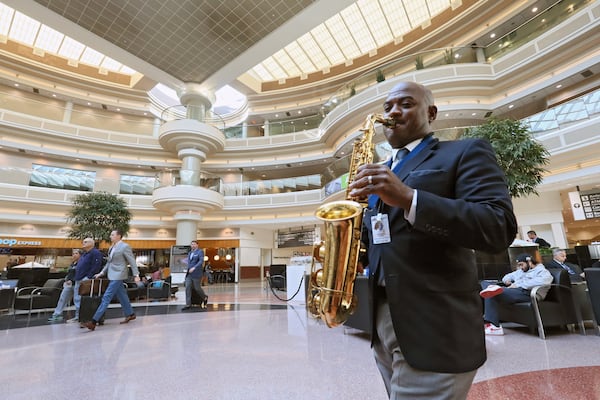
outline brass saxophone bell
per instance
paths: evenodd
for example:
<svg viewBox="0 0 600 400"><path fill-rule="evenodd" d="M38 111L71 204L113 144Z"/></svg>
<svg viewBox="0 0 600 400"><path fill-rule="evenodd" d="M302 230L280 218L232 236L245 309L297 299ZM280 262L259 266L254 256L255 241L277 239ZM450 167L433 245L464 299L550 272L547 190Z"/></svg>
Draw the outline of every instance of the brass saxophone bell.
<svg viewBox="0 0 600 400"><path fill-rule="evenodd" d="M365 199L353 199L347 190L345 200L330 202L319 207L315 213L316 217L324 222L324 242L316 244L313 249L313 260L311 269L310 288L307 300L309 312L315 317L325 322L330 327L334 327L344 323L353 312L359 302L353 294L361 242L361 237L363 210L366 205ZM372 163L374 150L373 140L375 123L381 123L387 126L395 126L397 121L375 114L370 114L367 118L363 130L363 136L354 142L348 177L348 182L354 181L358 167L364 164Z"/></svg>

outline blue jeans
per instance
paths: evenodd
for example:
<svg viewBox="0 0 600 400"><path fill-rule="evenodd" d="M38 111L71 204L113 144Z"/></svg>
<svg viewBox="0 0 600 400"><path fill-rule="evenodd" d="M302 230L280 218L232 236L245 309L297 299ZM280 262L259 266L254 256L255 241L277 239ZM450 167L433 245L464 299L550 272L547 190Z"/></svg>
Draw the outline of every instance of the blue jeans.
<svg viewBox="0 0 600 400"><path fill-rule="evenodd" d="M93 321L100 321L101 317L105 312L113 298L114 298L116 295L123 309L124 315L127 316L134 314L134 313L125 288L123 280L110 280L108 287L103 296L100 305L96 311L93 317Z"/></svg>
<svg viewBox="0 0 600 400"><path fill-rule="evenodd" d="M62 315L64 307L66 306L69 301L73 298L74 294L74 289L73 285L66 286L65 284L62 290L56 307L52 315L54 316L58 316Z"/></svg>
<svg viewBox="0 0 600 400"><path fill-rule="evenodd" d="M81 296L79 293L79 288L82 282L90 279L86 277L78 281L75 281L74 289L73 300L75 307L75 318L78 319L79 317L79 312L81 300Z"/></svg>
<svg viewBox="0 0 600 400"><path fill-rule="evenodd" d="M484 320L491 323L496 326L500 326L499 317L497 309L497 305L500 303L509 304L513 304L521 302L526 302L530 301L530 290L519 288L511 288L505 287L502 293L494 297L484 299ZM496 283L483 280L481 283L482 290L490 285Z"/></svg>

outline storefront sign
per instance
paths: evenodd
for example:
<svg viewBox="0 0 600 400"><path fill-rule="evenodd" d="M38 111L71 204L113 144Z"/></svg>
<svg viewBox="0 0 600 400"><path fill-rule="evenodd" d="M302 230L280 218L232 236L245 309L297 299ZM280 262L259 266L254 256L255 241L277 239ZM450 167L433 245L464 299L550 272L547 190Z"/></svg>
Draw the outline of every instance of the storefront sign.
<svg viewBox="0 0 600 400"><path fill-rule="evenodd" d="M41 246L42 242L41 241L29 240L20 240L13 238L8 238L0 237L0 246L6 246L10 247L15 246Z"/></svg>

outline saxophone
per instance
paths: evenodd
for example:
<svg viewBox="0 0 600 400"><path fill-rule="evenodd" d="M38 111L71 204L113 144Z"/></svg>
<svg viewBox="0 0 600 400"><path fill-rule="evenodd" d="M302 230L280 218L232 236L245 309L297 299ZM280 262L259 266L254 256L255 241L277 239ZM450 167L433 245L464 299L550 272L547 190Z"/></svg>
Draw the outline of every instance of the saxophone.
<svg viewBox="0 0 600 400"><path fill-rule="evenodd" d="M347 188L345 200L331 202L324 204L317 209L315 216L324 222L324 240L314 246L310 280L310 286L307 302L309 311L313 317L323 320L330 327L334 327L344 323L354 311L358 303L354 290L361 239L363 209L367 206L367 198L352 198L349 194L351 189ZM361 131L363 135L353 143L353 149L348 177L348 184L354 180L358 167L364 164L372 163L374 146L373 141L375 123L382 123L388 126L395 126L395 120L385 119L379 114L369 114Z"/></svg>

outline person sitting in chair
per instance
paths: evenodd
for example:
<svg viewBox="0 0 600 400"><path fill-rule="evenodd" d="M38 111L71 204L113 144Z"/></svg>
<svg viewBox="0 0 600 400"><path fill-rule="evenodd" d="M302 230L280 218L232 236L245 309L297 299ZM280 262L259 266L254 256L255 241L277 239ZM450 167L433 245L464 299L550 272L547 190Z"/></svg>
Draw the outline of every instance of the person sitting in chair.
<svg viewBox="0 0 600 400"><path fill-rule="evenodd" d="M498 303L511 304L522 302L529 302L531 289L537 286L546 286L540 288L537 293L540 299L543 299L549 291L549 285L553 282L553 277L543 264L535 262L530 254L522 254L516 257L517 266L516 270L507 274L501 279L506 288L485 280L480 283L483 289L480 294L484 299L484 313L485 335L504 335L503 329L499 322L498 307Z"/></svg>
<svg viewBox="0 0 600 400"><path fill-rule="evenodd" d="M560 268L564 269L568 272L571 283L578 283L583 282L585 277L584 273L578 265L566 262L567 256L565 251L556 247L553 251L553 260L544 265L548 268Z"/></svg>
<svg viewBox="0 0 600 400"><path fill-rule="evenodd" d="M213 284L214 282L214 275L212 267L209 262L207 262L204 268L204 276L209 284Z"/></svg>

